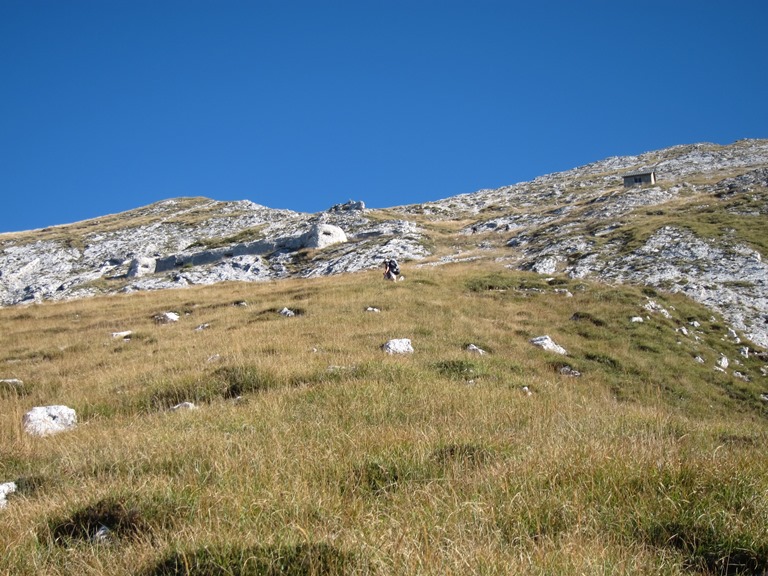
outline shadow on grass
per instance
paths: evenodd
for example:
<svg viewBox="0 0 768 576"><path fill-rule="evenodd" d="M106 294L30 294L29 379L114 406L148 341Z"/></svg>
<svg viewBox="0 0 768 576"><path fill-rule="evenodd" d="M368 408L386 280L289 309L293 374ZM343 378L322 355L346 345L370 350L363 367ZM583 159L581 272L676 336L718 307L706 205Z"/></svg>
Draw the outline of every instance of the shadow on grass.
<svg viewBox="0 0 768 576"><path fill-rule="evenodd" d="M155 565L146 569L140 576L276 576L280 575L295 576L322 576L356 574L374 574L373 570L358 555L344 551L325 543L305 543L307 544L247 547L223 546L210 546L191 551L172 552Z"/></svg>

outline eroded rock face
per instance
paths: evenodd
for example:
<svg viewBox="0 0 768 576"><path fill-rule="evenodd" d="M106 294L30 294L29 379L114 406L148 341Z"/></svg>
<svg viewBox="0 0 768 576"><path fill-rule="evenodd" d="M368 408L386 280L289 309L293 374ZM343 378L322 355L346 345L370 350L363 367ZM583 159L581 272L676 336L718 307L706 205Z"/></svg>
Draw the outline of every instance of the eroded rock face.
<svg viewBox="0 0 768 576"><path fill-rule="evenodd" d="M128 277L132 278L136 278L155 273L156 261L154 258L144 257L140 257L132 260L128 271Z"/></svg>
<svg viewBox="0 0 768 576"><path fill-rule="evenodd" d="M32 436L45 436L62 432L74 429L77 424L77 418L75 410L66 406L60 405L35 407L25 414L22 421L25 432Z"/></svg>

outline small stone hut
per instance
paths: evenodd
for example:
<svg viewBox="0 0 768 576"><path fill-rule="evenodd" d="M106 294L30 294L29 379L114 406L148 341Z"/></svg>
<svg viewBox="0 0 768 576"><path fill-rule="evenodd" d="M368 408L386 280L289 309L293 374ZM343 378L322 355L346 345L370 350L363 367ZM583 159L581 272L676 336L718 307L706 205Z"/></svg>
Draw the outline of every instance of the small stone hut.
<svg viewBox="0 0 768 576"><path fill-rule="evenodd" d="M647 170L641 170L623 175L623 182L625 187L629 187L637 185L642 185L646 184L655 185L657 180L655 169L649 169Z"/></svg>

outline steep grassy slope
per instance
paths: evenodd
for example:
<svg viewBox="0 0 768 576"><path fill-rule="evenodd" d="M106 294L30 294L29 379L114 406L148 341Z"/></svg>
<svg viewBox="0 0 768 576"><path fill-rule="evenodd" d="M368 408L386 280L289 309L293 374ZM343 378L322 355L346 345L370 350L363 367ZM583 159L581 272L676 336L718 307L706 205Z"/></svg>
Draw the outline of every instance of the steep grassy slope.
<svg viewBox="0 0 768 576"><path fill-rule="evenodd" d="M383 283L379 272L257 284L233 284L0 309L0 378L20 378L24 386L7 385L0 390L0 482L16 481L18 488L0 514L0 573L18 574L585 574L753 574L768 568L768 460L764 455L768 407L759 397L767 388L760 358L740 356L723 323L685 297L559 278L552 281L485 263L405 270L406 282ZM20 429L23 413L40 404L65 404L78 410L78 429L47 438L30 438ZM379 346L391 338L411 338L415 354L388 357ZM570 354L557 356L530 345L529 338L548 334ZM157 325L152 316L169 309L182 315L178 323ZM713 368L722 354L732 361L727 374ZM168 410L184 400L196 403L197 410ZM488 351L481 357L465 350L469 343ZM112 332L133 330L129 341L112 337ZM644 308L652 300L669 315ZM297 312L292 318L277 313L283 306ZM582 373L578 378L562 373L565 366Z"/></svg>

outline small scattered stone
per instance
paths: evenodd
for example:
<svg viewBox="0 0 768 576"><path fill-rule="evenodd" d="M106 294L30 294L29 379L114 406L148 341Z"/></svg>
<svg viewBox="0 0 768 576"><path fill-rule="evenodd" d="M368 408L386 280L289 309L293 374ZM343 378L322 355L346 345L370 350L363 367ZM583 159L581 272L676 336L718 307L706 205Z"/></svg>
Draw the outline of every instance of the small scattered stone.
<svg viewBox="0 0 768 576"><path fill-rule="evenodd" d="M733 371L733 376L742 380L746 382L750 382L750 378L745 374L739 371Z"/></svg>
<svg viewBox="0 0 768 576"><path fill-rule="evenodd" d="M415 353L410 339L402 338L404 339L393 339L382 345L382 349L389 354L402 354Z"/></svg>
<svg viewBox="0 0 768 576"><path fill-rule="evenodd" d="M667 319L671 318L671 314L668 311L653 300L649 299L648 303L643 307L647 310L651 312L658 312Z"/></svg>
<svg viewBox="0 0 768 576"><path fill-rule="evenodd" d="M379 313L380 311L380 309L375 307L370 307L370 306L366 308L366 312Z"/></svg>
<svg viewBox="0 0 768 576"><path fill-rule="evenodd" d="M768 393L763 393L760 395L760 399L763 401L768 402Z"/></svg>
<svg viewBox="0 0 768 576"><path fill-rule="evenodd" d="M581 373L570 366L566 365L559 368L559 374L570 377L580 377Z"/></svg>
<svg viewBox="0 0 768 576"><path fill-rule="evenodd" d="M685 327L681 327L677 329L675 330L687 337L689 335L688 331Z"/></svg>
<svg viewBox="0 0 768 576"><path fill-rule="evenodd" d="M695 328L700 328L701 324L697 321L694 320L689 323L689 325Z"/></svg>
<svg viewBox="0 0 768 576"><path fill-rule="evenodd" d="M0 484L0 509L4 509L7 505L7 496L17 490L17 485L13 482L9 482Z"/></svg>
<svg viewBox="0 0 768 576"><path fill-rule="evenodd" d="M727 369L729 365L729 361L727 357L723 355L722 354L720 358L717 362L717 366L721 368L722 369Z"/></svg>
<svg viewBox="0 0 768 576"><path fill-rule="evenodd" d="M161 324L178 322L180 315L174 312L164 312L159 314L158 314L153 317L156 322Z"/></svg>
<svg viewBox="0 0 768 576"><path fill-rule="evenodd" d="M531 396L532 394L532 393L528 386L523 386L522 388L522 392L527 396Z"/></svg>
<svg viewBox="0 0 768 576"><path fill-rule="evenodd" d="M740 355L743 357L748 359L749 357L750 351L749 347L744 346L746 347L740 347Z"/></svg>
<svg viewBox="0 0 768 576"><path fill-rule="evenodd" d="M103 525L99 529L91 538L91 542L98 544L105 544L111 541L110 532L109 528Z"/></svg>
<svg viewBox="0 0 768 576"><path fill-rule="evenodd" d="M129 330L125 331L123 331L115 332L111 333L112 338L115 339L121 338L126 340L131 338L130 337L132 336L133 332Z"/></svg>
<svg viewBox="0 0 768 576"><path fill-rule="evenodd" d="M480 348L473 344L469 344L466 349L469 352L474 353L479 355L483 355L486 354L486 351Z"/></svg>
<svg viewBox="0 0 768 576"><path fill-rule="evenodd" d="M630 321L633 323L643 323L644 321L644 319L640 316L635 316L630 319Z"/></svg>
<svg viewBox="0 0 768 576"><path fill-rule="evenodd" d="M543 349L549 351L559 354L564 355L568 354L566 350L554 342L549 335L543 335L529 340L530 343Z"/></svg>
<svg viewBox="0 0 768 576"><path fill-rule="evenodd" d="M700 356L696 356L694 359L697 363L704 364L705 362L705 360Z"/></svg>
<svg viewBox="0 0 768 576"><path fill-rule="evenodd" d="M210 328L210 324L209 323L205 323L200 325L195 328L195 331L202 331L207 329Z"/></svg>
<svg viewBox="0 0 768 576"><path fill-rule="evenodd" d="M295 316L295 312L291 310L286 307L283 308L283 309L279 311L279 314L286 317L291 317Z"/></svg>
<svg viewBox="0 0 768 576"><path fill-rule="evenodd" d="M170 409L171 411L188 410L195 410L198 408L197 407L194 403L187 401L178 404L174 406Z"/></svg>

